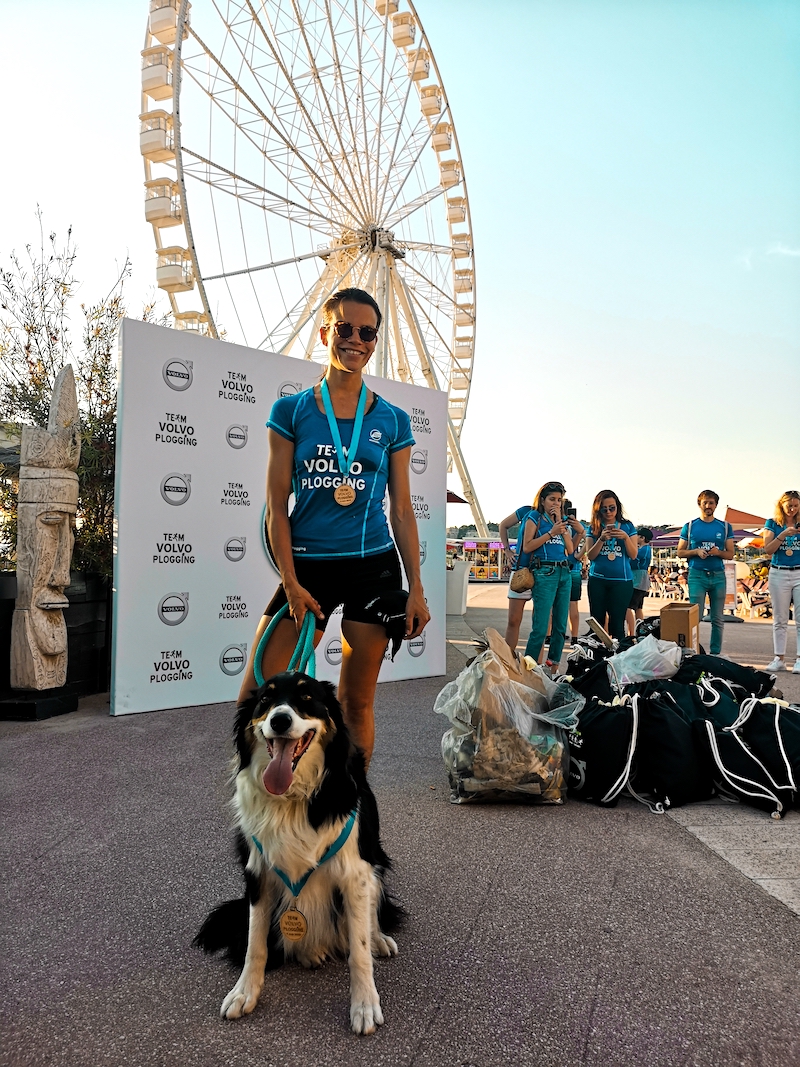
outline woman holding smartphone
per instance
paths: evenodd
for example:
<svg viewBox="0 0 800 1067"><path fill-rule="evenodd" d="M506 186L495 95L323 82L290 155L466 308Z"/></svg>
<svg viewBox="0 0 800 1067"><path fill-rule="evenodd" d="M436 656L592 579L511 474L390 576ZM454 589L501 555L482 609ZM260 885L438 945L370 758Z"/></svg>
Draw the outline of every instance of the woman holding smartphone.
<svg viewBox="0 0 800 1067"><path fill-rule="evenodd" d="M786 670L785 658L790 604L794 604L794 613L797 647L792 673L800 675L800 627L797 622L800 609L800 492L787 490L776 503L774 518L767 519L764 537L765 552L771 557L768 580L768 584L773 610L773 642L775 657L766 669L772 672Z"/></svg>
<svg viewBox="0 0 800 1067"><path fill-rule="evenodd" d="M602 490L594 499L587 542L589 564L588 593L591 616L608 630L612 637L619 639L624 637L625 617L633 589L631 561L637 557L638 545L635 539L636 530L633 524L625 518L622 505L616 493L611 490Z"/></svg>
<svg viewBox="0 0 800 1067"><path fill-rule="evenodd" d="M568 615L571 580L569 557L573 555L572 526L562 515L565 490L562 483L553 481L544 484L536 495L533 509L528 514L521 533L522 551L530 556L529 565L535 578L532 591L533 609L532 629L527 642L525 654L538 661L548 629L551 621L551 638L546 666L552 671L557 670L563 649Z"/></svg>

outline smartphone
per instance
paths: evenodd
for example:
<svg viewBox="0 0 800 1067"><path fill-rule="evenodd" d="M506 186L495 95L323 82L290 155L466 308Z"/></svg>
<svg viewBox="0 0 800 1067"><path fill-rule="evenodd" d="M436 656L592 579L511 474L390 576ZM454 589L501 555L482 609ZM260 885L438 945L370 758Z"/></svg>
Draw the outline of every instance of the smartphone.
<svg viewBox="0 0 800 1067"><path fill-rule="evenodd" d="M577 518L577 513L576 508L571 507L566 509L566 518Z"/></svg>

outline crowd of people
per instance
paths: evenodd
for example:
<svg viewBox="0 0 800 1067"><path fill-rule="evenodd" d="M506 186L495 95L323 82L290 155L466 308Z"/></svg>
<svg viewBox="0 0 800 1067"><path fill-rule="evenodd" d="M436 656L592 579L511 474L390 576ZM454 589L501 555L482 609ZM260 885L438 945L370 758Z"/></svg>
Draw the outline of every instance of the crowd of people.
<svg viewBox="0 0 800 1067"><path fill-rule="evenodd" d="M594 499L589 523L581 524L561 482L549 481L540 488L531 505L522 505L500 522L500 539L512 558L506 642L516 650L525 603L531 601L533 616L525 653L541 663L546 637L551 634L545 665L556 670L563 650L568 620L573 641L578 635L578 603L581 598L584 560L588 561L587 590L591 615L617 640L634 632L636 621L643 618L644 600L652 583L652 529L632 525L617 494L611 489L601 490ZM725 561L734 559L734 536L731 524L715 517L720 496L707 488L697 498L699 514L682 525L676 557L687 562L685 572L675 571L674 582L686 581L689 602L699 605L701 618L708 600L711 624L710 653L722 654L726 586ZM767 521L764 536L765 553L770 557L769 588L773 606L773 645L775 657L767 669L776 671L788 669L785 661L790 607L794 605L797 652L792 672L800 674L800 629L796 626L800 599L800 493L789 490L778 499L773 517ZM516 551L510 548L509 531L519 523Z"/></svg>

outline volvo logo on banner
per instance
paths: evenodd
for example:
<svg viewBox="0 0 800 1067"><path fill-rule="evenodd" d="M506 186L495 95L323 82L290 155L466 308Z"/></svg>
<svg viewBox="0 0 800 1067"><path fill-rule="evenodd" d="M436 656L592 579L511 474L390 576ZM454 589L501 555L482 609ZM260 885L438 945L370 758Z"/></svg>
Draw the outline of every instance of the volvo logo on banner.
<svg viewBox="0 0 800 1067"><path fill-rule="evenodd" d="M185 391L193 384L193 361L177 359L171 359L164 363L162 370L162 376L166 384L175 391Z"/></svg>
<svg viewBox="0 0 800 1067"><path fill-rule="evenodd" d="M340 637L335 637L328 640L325 646L324 653L326 661L333 666L335 666L341 663L343 654L342 647L342 642Z"/></svg>
<svg viewBox="0 0 800 1067"><path fill-rule="evenodd" d="M421 634L405 643L409 653L414 658L418 658L422 656L425 651L426 643L426 635L424 630Z"/></svg>
<svg viewBox="0 0 800 1067"><path fill-rule="evenodd" d="M303 386L301 382L285 381L279 385L277 392L277 397L281 398L295 395L303 391Z"/></svg>
<svg viewBox="0 0 800 1067"><path fill-rule="evenodd" d="M160 487L161 497L169 504L175 506L183 505L189 499L191 492L191 475L173 472L163 478Z"/></svg>
<svg viewBox="0 0 800 1067"><path fill-rule="evenodd" d="M163 623L170 626L179 625L187 618L189 609L189 595L187 591L182 593L170 593L163 597L158 605L158 616Z"/></svg>
<svg viewBox="0 0 800 1067"><path fill-rule="evenodd" d="M240 424L233 424L226 429L226 439L228 444L235 449L240 449L246 446L248 438L248 430L247 426Z"/></svg>
<svg viewBox="0 0 800 1067"><path fill-rule="evenodd" d="M219 665L222 671L227 675L232 676L237 675L242 672L245 666L247 655L247 644L230 644L225 647L221 653L219 659Z"/></svg>
<svg viewBox="0 0 800 1067"><path fill-rule="evenodd" d="M428 449L414 449L411 454L410 463L411 469L417 474L422 474L426 471L428 463Z"/></svg>
<svg viewBox="0 0 800 1067"><path fill-rule="evenodd" d="M224 545L224 553L227 559L233 562L237 562L243 559L246 553L246 537L232 537L227 540Z"/></svg>
<svg viewBox="0 0 800 1067"><path fill-rule="evenodd" d="M420 566L424 565L427 558L427 541L422 539L419 543Z"/></svg>

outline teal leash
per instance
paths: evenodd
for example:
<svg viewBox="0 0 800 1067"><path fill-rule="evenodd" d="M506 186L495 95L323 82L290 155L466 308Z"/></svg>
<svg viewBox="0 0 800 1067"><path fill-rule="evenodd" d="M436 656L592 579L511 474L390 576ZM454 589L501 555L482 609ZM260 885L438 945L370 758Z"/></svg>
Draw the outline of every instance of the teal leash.
<svg viewBox="0 0 800 1067"><path fill-rule="evenodd" d="M305 673L316 679L316 660L314 646L315 618L311 611L306 611L294 652L287 668L288 671ZM256 650L254 662L254 674L257 685L262 686L265 680L261 668L261 664L264 652L277 624L288 614L288 602L276 612L261 637Z"/></svg>
<svg viewBox="0 0 800 1067"><path fill-rule="evenodd" d="M327 849L316 866L311 868L296 882L292 882L281 869L273 865L271 867L296 899L312 873L337 854L347 841L352 830L357 814L356 808L350 814L345 825L337 838ZM256 836L252 834L252 839L261 855L263 856L263 847Z"/></svg>

